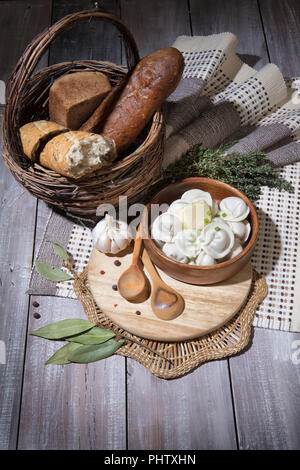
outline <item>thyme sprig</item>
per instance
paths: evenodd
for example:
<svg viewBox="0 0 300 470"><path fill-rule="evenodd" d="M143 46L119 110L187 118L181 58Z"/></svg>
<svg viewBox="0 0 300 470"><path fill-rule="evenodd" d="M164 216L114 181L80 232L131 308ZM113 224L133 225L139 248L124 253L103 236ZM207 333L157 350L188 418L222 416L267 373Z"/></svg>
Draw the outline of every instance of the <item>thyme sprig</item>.
<svg viewBox="0 0 300 470"><path fill-rule="evenodd" d="M253 201L258 200L263 186L293 192L294 188L287 180L280 176L280 171L272 166L265 153L256 151L244 154L232 153L225 153L232 145L232 141L215 149L205 149L199 144L190 149L181 159L170 165L164 171L163 178L155 187L155 192L162 186L175 181L188 177L207 177L225 182L234 186L241 191Z"/></svg>

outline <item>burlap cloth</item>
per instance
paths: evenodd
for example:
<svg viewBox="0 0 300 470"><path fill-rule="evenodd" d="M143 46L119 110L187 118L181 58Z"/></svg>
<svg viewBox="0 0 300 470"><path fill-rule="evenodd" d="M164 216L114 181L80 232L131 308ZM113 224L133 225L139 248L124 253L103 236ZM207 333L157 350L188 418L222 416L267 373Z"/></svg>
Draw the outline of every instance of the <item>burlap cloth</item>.
<svg viewBox="0 0 300 470"><path fill-rule="evenodd" d="M231 321L213 332L195 339L181 342L172 343L149 340L133 335L117 326L109 319L105 315L96 304L88 287L86 268L79 276L75 276L74 289L76 295L82 304L88 319L105 328L111 329L118 335L126 338L124 345L116 353L130 358L139 362L153 374L161 378L168 379L177 378L191 371L204 362L231 356L240 352L247 346L251 337L251 327L256 310L260 302L267 296L267 285L265 279L254 270L252 284L248 297L244 305Z"/></svg>

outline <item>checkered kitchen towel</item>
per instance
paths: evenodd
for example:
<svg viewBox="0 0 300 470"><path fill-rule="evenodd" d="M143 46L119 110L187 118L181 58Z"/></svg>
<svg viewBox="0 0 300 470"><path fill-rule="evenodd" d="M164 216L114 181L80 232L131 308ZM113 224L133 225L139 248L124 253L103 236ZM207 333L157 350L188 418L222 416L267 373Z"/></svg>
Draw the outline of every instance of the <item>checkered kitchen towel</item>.
<svg viewBox="0 0 300 470"><path fill-rule="evenodd" d="M299 224L300 142L300 79L283 79L278 67L271 63L257 71L242 62L235 53L237 39L231 32L203 37L179 37L173 45L183 52L185 60L184 78L175 92L169 97L167 107L167 140L164 162L164 167L179 158L191 146L200 142L206 147L214 147L237 136L242 137L230 150L243 153L253 150L264 150L275 166L284 166L282 175L295 186L295 194L290 194L263 187L262 195L257 204L261 228L255 252L252 259L255 269L266 277L269 287L269 294L256 313L255 326L288 331L300 331L300 288L300 260ZM53 258L51 245L47 240L53 240L67 247L74 257L76 270L81 271L87 264L92 247L90 231L87 227L73 223L57 213L53 213L48 222L38 258L59 266L59 260ZM28 293L44 295L55 295L75 298L71 281L55 284L43 280L34 269Z"/></svg>

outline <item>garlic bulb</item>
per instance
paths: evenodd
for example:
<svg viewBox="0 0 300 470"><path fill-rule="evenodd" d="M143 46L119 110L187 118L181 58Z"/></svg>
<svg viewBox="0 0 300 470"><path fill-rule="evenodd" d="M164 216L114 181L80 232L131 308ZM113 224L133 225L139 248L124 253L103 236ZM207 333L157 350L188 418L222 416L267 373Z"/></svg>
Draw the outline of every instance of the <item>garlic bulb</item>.
<svg viewBox="0 0 300 470"><path fill-rule="evenodd" d="M221 216L224 220L232 222L239 222L245 219L248 215L250 210L248 206L244 201L244 200L238 197L228 197L223 199L220 203L220 208Z"/></svg>
<svg viewBox="0 0 300 470"><path fill-rule="evenodd" d="M151 229L152 238L156 241L171 242L176 234L182 229L180 220L174 215L170 213L166 212L159 216L155 219L152 225L152 231Z"/></svg>
<svg viewBox="0 0 300 470"><path fill-rule="evenodd" d="M213 221L202 230L201 235L201 246L204 251L215 259L220 259L225 257L231 250L233 246L234 242L234 235L230 227L227 225Z"/></svg>
<svg viewBox="0 0 300 470"><path fill-rule="evenodd" d="M181 253L189 258L195 258L199 253L201 248L200 237L200 233L201 231L193 229L188 229L178 232L174 238L174 242L176 247Z"/></svg>
<svg viewBox="0 0 300 470"><path fill-rule="evenodd" d="M108 214L106 214L105 218L100 221L95 227L92 232L93 246L100 251L104 253L108 253L115 254L123 250L128 246L130 242L134 237L133 232L126 222L116 220Z"/></svg>
<svg viewBox="0 0 300 470"><path fill-rule="evenodd" d="M200 266L210 266L216 264L216 262L214 258L203 251L201 250L194 263L193 264Z"/></svg>
<svg viewBox="0 0 300 470"><path fill-rule="evenodd" d="M188 263L188 257L186 256L180 251L178 249L174 243L165 243L162 249L163 252L169 257L173 259L182 263Z"/></svg>
<svg viewBox="0 0 300 470"><path fill-rule="evenodd" d="M239 238L241 243L245 243L249 237L251 229L250 223L247 221L243 221L239 222L228 222L228 224L231 228L234 234Z"/></svg>

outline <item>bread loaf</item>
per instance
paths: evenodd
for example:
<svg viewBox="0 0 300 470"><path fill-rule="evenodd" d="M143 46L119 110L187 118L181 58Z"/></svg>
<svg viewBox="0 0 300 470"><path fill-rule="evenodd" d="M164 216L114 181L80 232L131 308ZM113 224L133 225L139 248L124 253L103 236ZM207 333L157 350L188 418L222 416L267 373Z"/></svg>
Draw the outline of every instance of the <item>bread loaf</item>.
<svg viewBox="0 0 300 470"><path fill-rule="evenodd" d="M111 86L107 77L100 72L88 71L84 71L64 75L54 82L50 89L49 96L49 110L50 120L62 125L72 130L77 130L88 118L111 90Z"/></svg>
<svg viewBox="0 0 300 470"><path fill-rule="evenodd" d="M23 147L24 154L33 161L37 161L40 153L48 141L59 134L67 131L68 129L56 123L43 120L39 121L33 122L26 124L20 128L20 135Z"/></svg>
<svg viewBox="0 0 300 470"><path fill-rule="evenodd" d="M79 178L89 173L91 173L99 169L104 165L109 165L116 156L115 144L112 140L104 138L100 135L79 131L72 131L58 135L48 142L40 156L40 164L55 171L60 174L73 178Z"/></svg>
<svg viewBox="0 0 300 470"><path fill-rule="evenodd" d="M181 78L184 67L184 60L180 51L172 47L168 47L159 50L145 57L138 63L129 80L116 103L111 113L101 126L101 118L96 110L84 126L84 130L100 133L104 136L114 140L116 145L117 153L120 154L126 150L134 141L149 121L154 113L163 102L176 88Z"/></svg>

